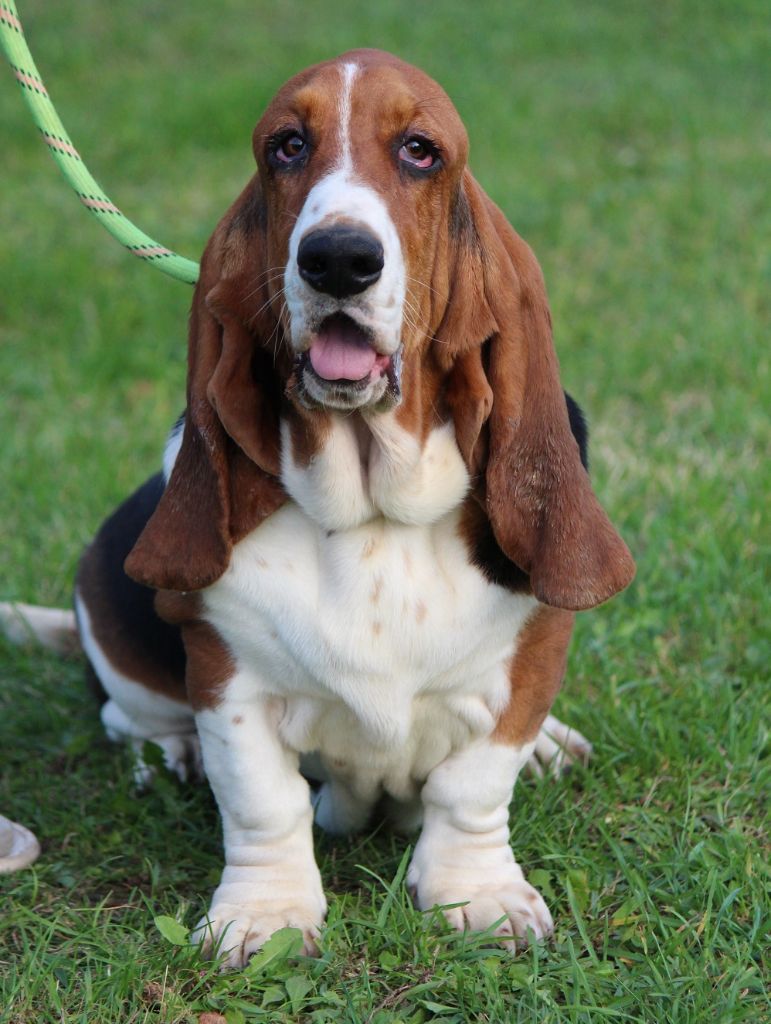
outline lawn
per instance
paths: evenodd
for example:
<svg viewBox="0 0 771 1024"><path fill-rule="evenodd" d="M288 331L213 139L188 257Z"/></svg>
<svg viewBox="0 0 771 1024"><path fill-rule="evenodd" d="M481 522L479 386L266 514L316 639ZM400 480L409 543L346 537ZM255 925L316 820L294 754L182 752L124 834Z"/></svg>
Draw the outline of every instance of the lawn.
<svg viewBox="0 0 771 1024"><path fill-rule="evenodd" d="M518 786L511 818L513 847L555 913L554 939L511 958L481 942L447 934L433 916L413 911L402 882L406 844L385 831L317 845L331 906L320 960L296 960L277 942L242 974L219 975L158 917L194 924L221 868L219 826L209 792L162 777L147 796L132 791L127 754L105 742L80 663L29 651L0 647L0 811L35 828L44 850L35 868L0 880L0 1022L196 1023L206 1011L240 1022L593 1022L762 1022L771 1020L765 960L771 914L768 892L768 581L769 406L769 201L771 61L766 4L747 0L489 2L390 0L370 5L230 0L161 4L147 0L18 0L31 47L65 124L112 199L160 242L196 259L218 218L251 173L250 128L276 88L296 69L355 45L380 45L422 66L445 85L469 128L474 172L540 257L549 289L564 383L589 412L595 486L638 560L638 578L626 594L580 619L559 712L595 742L595 760L560 781L526 779ZM79 551L112 506L158 467L165 432L183 405L186 315L192 291L132 259L82 211L41 144L10 73L4 67L0 82L3 170L0 198L0 437L0 597L66 606Z"/></svg>

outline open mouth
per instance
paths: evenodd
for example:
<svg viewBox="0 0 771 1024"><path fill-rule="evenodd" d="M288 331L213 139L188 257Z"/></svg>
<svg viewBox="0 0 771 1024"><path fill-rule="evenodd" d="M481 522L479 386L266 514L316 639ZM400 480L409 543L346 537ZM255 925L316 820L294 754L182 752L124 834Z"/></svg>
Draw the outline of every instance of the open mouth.
<svg viewBox="0 0 771 1024"><path fill-rule="evenodd" d="M401 380L402 348L401 344L391 355L378 352L369 333L346 314L336 313L325 318L314 335L310 347L296 357L294 381L297 399L307 408L325 408L346 411L362 408L385 412L401 402Z"/></svg>
<svg viewBox="0 0 771 1024"><path fill-rule="evenodd" d="M391 367L392 357L377 352L373 346L369 335L346 314L336 313L323 321L307 353L310 365L315 374L324 381L346 384L363 384L377 379Z"/></svg>

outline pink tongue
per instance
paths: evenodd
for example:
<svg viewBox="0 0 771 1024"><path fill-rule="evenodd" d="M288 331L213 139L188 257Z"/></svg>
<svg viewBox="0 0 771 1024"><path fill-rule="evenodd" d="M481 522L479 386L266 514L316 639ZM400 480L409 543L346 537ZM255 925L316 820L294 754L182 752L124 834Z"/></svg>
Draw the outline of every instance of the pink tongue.
<svg viewBox="0 0 771 1024"><path fill-rule="evenodd" d="M343 380L357 381L367 376L372 370L376 362L377 354L357 328L352 324L333 322L323 327L312 344L309 351L310 360L314 370L321 378L328 380Z"/></svg>

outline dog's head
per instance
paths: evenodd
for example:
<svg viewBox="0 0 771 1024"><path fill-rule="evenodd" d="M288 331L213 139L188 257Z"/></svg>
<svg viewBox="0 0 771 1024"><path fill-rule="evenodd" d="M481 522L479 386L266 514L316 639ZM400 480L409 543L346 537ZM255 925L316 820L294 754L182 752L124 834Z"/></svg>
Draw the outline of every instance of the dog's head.
<svg viewBox="0 0 771 1024"><path fill-rule="evenodd" d="M191 317L187 419L182 447L163 499L127 563L130 575L154 586L182 590L206 587L226 569L232 543L287 500L280 483L280 418L298 422L311 451L329 414L357 412L373 416L395 407L404 424L422 437L437 419L453 418L457 441L475 483L475 491L503 553L529 575L534 593L543 602L573 609L598 604L626 585L634 572L631 557L596 500L571 433L553 345L544 284L535 257L467 171L467 132L444 90L419 70L379 51L359 50L301 72L281 89L257 125L252 142L259 171L221 221L204 254Z"/></svg>
<svg viewBox="0 0 771 1024"><path fill-rule="evenodd" d="M332 409L385 408L399 402L401 356L424 343L438 327L437 313L445 308L448 289L446 259L450 211L458 194L467 155L467 135L453 106L439 86L417 69L378 51L357 51L299 74L281 89L254 130L253 145L259 171L259 190L266 215L263 259L267 276L265 298L294 359L296 398L306 406Z"/></svg>

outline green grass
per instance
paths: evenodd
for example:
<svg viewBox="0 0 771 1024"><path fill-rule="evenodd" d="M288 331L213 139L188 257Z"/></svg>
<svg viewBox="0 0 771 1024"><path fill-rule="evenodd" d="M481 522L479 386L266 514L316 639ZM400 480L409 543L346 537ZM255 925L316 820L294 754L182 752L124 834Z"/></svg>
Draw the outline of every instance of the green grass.
<svg viewBox="0 0 771 1024"><path fill-rule="evenodd" d="M640 574L628 594L580 619L566 686L556 708L596 742L595 761L559 783L525 781L517 788L511 835L518 857L547 896L557 924L553 941L510 958L483 944L446 934L432 916L414 912L398 879L406 845L387 833L317 844L331 909L319 962L277 956L238 975L217 976L188 946L170 944L152 923L161 914L193 924L218 877L220 845L216 810L205 788L180 787L165 777L143 798L132 793L127 755L104 740L78 663L3 646L0 681L0 811L34 827L45 848L36 868L0 881L0 1020L4 1022L194 1022L207 1009L239 1021L445 1022L762 1022L771 1020L762 956L768 947L768 675L768 532L762 531L769 484L769 160L771 76L765 5L759 2L487 2L392 0L373 5L223 0L218 4L20 0L31 48L74 140L112 197L151 235L193 258L251 170L249 130L274 90L294 70L353 45L380 45L418 63L444 83L470 129L473 169L541 258L549 286L564 383L586 405L593 427L593 472L597 489L636 555ZM65 605L79 551L109 508L157 466L165 432L183 404L185 326L190 290L134 262L80 210L37 137L10 74L0 80L4 186L0 193L1 597Z"/></svg>

